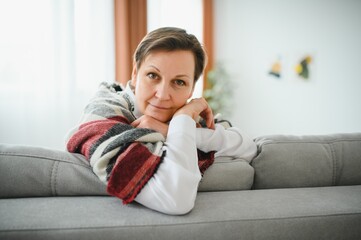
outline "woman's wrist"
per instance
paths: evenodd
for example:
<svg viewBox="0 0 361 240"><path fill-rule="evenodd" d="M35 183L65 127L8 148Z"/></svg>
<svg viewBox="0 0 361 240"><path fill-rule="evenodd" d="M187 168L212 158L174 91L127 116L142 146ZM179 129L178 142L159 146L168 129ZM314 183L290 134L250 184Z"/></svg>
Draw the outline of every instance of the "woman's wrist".
<svg viewBox="0 0 361 240"><path fill-rule="evenodd" d="M177 111L174 115L174 117L181 115L186 115L190 117L195 121L196 121L196 119L198 115L199 114L197 114L194 112L188 110L188 111L185 109L181 109Z"/></svg>

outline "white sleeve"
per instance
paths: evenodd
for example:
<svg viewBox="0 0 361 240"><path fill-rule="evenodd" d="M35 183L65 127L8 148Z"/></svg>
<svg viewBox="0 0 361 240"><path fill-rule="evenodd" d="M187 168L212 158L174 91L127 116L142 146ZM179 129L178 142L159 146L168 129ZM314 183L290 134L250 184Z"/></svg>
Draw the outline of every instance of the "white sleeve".
<svg viewBox="0 0 361 240"><path fill-rule="evenodd" d="M188 212L194 207L198 186L201 179L201 174L198 165L198 161L196 143L196 125L193 119L187 115L178 115L172 119L169 125L167 139L164 147L165 155L157 171L140 192L134 200L149 208L168 214L184 214Z"/></svg>
<svg viewBox="0 0 361 240"><path fill-rule="evenodd" d="M241 158L246 160L250 162L256 155L257 149L255 142L246 134L241 132L240 129L233 127L225 129L222 125L216 123L215 130L203 128L196 128L196 144L197 148L205 152L216 151L215 157L222 156L227 156L237 158Z"/></svg>

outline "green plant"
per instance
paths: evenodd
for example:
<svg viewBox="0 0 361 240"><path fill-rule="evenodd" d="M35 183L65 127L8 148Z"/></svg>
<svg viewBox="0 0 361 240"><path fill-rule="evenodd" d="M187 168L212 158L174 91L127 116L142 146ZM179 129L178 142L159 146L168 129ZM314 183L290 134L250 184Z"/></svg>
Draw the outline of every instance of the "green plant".
<svg viewBox="0 0 361 240"><path fill-rule="evenodd" d="M232 114L231 107L233 96L233 91L234 87L227 72L221 64L219 64L214 68L208 72L207 77L207 88L204 90L203 95L212 109L214 114L220 113L224 117L228 117Z"/></svg>

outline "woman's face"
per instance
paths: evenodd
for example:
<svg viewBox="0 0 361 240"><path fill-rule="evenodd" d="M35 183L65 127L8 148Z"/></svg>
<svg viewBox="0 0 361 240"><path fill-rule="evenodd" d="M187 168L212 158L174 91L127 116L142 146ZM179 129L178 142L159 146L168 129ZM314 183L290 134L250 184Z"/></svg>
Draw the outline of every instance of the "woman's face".
<svg viewBox="0 0 361 240"><path fill-rule="evenodd" d="M135 96L137 104L141 113L152 117L164 123L170 121L176 111L183 106L184 106L193 93L194 81L195 62L193 53L191 51L177 50L175 51L156 51L149 54L145 59L138 70L134 65L133 70L131 83L135 88Z"/></svg>

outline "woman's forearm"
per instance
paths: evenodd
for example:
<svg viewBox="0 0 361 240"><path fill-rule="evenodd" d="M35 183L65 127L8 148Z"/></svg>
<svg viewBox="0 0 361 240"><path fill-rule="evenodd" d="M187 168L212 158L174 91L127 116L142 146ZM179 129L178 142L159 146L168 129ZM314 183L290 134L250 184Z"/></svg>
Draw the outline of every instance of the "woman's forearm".
<svg viewBox="0 0 361 240"><path fill-rule="evenodd" d="M197 128L197 139L196 137L197 148L205 152L216 151L215 157L224 156L238 158L242 158L248 161L251 161L257 153L257 149L256 145L252 139L246 134L242 133L240 129L233 127L225 129L222 125L216 124L215 130L208 129L202 128Z"/></svg>
<svg viewBox="0 0 361 240"><path fill-rule="evenodd" d="M186 115L178 115L172 119L170 123L166 142L164 147L165 155L162 162L154 175L144 187L135 200L145 206L158 211L169 214L184 214L188 212L193 208L201 175L199 170L198 163L195 132L196 128L194 120L190 117Z"/></svg>

